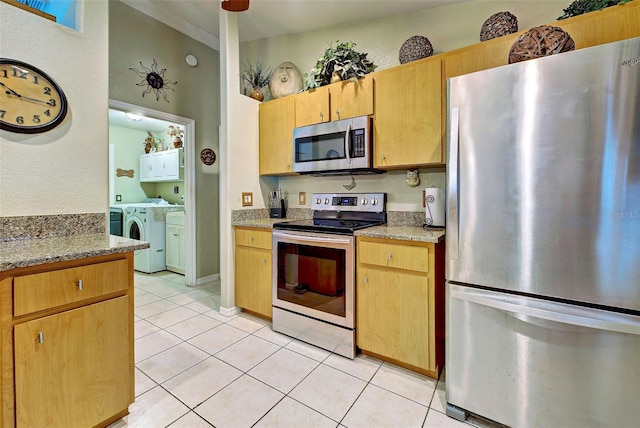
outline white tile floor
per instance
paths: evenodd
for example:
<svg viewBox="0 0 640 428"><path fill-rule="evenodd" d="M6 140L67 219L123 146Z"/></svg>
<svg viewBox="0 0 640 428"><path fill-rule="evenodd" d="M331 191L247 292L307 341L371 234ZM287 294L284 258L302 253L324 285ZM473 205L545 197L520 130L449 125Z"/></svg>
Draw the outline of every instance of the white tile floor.
<svg viewBox="0 0 640 428"><path fill-rule="evenodd" d="M182 276L166 271L154 275L135 273L135 329L136 399L128 416L113 424L110 428L131 427L329 427L470 427L444 415L445 394L443 377L438 381L367 356L359 356L353 361L274 332L268 322L242 313L234 318L223 317L218 312L220 301L220 283L216 282L196 287L185 287ZM479 421L471 421L475 425L486 425Z"/></svg>

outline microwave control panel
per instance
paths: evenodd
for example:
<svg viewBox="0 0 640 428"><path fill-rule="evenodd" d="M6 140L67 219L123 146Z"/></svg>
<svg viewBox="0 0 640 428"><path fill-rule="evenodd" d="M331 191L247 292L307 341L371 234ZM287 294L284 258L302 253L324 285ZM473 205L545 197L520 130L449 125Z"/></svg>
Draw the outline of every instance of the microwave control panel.
<svg viewBox="0 0 640 428"><path fill-rule="evenodd" d="M355 158L358 157L365 157L365 148L366 144L365 139L365 129L356 129L351 132L352 150L351 157Z"/></svg>

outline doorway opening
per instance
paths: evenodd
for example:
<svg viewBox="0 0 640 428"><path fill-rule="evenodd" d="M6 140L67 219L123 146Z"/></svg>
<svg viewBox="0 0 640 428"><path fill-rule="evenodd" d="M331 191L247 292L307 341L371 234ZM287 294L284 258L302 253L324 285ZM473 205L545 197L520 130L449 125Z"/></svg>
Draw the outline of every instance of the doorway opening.
<svg viewBox="0 0 640 428"><path fill-rule="evenodd" d="M171 183L176 192L174 203L184 202L186 243L185 248L185 284L189 286L196 285L195 228L196 223L195 176L195 120L188 118L119 101L109 99L109 126L115 126L152 134L154 130L158 136L162 133L165 138L170 138L165 133L169 125L178 125L184 129L183 148L184 168L183 175L184 179L181 189L179 183ZM114 151L110 135L109 174L109 200L110 206L132 202L123 199L123 195L116 194L114 190L117 167L114 163ZM133 160L135 165L139 165L139 155L144 153L144 138L140 141L132 141L131 144L139 144L138 154L138 158ZM142 120L132 120L127 117L126 112L142 117ZM146 193L138 189L142 193L131 196L135 202L145 202L136 200ZM141 173L138 167L134 169L138 169L138 181ZM146 195L154 198L157 195Z"/></svg>

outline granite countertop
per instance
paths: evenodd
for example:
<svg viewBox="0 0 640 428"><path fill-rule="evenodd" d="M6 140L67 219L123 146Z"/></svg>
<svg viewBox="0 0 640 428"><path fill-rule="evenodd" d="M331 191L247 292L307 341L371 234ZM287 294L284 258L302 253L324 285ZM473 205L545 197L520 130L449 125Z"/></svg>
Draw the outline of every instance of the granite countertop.
<svg viewBox="0 0 640 428"><path fill-rule="evenodd" d="M424 220L424 214L420 212L418 213L396 213L390 213L387 225L370 227L356 231L355 235L360 236L434 243L442 242L445 236L445 228L424 228L416 223ZM235 217L232 221L232 226L272 229L274 223L295 220L311 219L312 211L302 212L294 216L281 219L277 219L265 217L265 214L259 210L247 210L235 212ZM414 222L408 224L407 221Z"/></svg>
<svg viewBox="0 0 640 428"><path fill-rule="evenodd" d="M142 249L149 248L149 243L145 242L102 233L91 234L16 240L0 242L0 272L18 268L59 262L112 254L121 253Z"/></svg>
<svg viewBox="0 0 640 428"><path fill-rule="evenodd" d="M445 236L445 228L423 228L422 226L400 225L386 224L388 225L376 226L362 229L355 232L355 236L360 236L390 239L405 240L423 242L437 243L443 240Z"/></svg>

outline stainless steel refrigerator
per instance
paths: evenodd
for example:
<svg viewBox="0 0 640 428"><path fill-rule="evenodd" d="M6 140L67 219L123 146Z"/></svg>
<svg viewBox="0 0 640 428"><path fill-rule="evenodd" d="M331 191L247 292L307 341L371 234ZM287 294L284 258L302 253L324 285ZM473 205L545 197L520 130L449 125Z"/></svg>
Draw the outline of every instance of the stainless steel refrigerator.
<svg viewBox="0 0 640 428"><path fill-rule="evenodd" d="M446 343L446 384L447 414L462 419L470 412L513 427L639 427L640 419L640 37L496 68L449 79L448 86L448 131L446 273L447 280Z"/></svg>

